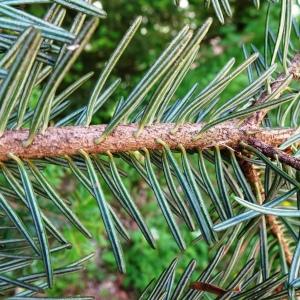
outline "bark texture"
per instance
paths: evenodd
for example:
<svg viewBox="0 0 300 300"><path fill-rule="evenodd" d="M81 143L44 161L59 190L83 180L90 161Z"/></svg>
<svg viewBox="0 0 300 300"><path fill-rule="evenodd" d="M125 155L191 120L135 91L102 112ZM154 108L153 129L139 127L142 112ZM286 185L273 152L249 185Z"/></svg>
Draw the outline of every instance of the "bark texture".
<svg viewBox="0 0 300 300"><path fill-rule="evenodd" d="M280 129L248 128L245 130L239 127L237 122L228 122L215 127L203 133L199 139L194 139L204 124L185 124L179 127L176 132L171 131L175 125L170 123L160 124L156 124L146 127L138 137L134 136L139 127L135 124L127 125L121 125L100 144L96 144L95 141L104 131L106 125L100 125L87 127L73 126L59 128L53 127L48 128L45 132L37 135L31 145L24 147L24 142L27 140L29 132L25 129L13 131L6 131L0 138L0 161L4 161L8 159L8 153L12 153L21 158L32 158L53 157L78 154L78 151L81 149L88 153L105 153L109 151L113 153L140 150L144 148L151 149L160 149L162 146L157 142L157 138L163 140L171 149L175 149L180 144L187 149L193 149L195 148L206 149L217 145L221 147L238 147L240 141L246 141L251 137L263 141L271 146L278 146L294 133L296 129Z"/></svg>

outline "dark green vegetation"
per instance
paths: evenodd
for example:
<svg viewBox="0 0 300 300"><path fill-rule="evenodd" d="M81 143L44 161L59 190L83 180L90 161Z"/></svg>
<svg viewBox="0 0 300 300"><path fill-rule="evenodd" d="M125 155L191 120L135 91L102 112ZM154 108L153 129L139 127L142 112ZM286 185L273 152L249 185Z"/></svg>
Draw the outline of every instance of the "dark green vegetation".
<svg viewBox="0 0 300 300"><path fill-rule="evenodd" d="M23 161L11 155L9 161L1 164L0 210L0 292L4 299L33 299L45 296L52 297L82 295L92 295L102 299L130 299L138 297L154 277L159 280L152 282L143 299L195 299L251 299L249 295L258 299L283 299L288 293L292 300L298 287L298 220L294 217L299 199L299 176L293 168L261 156L254 151L242 153L258 168L266 193L265 200L280 209L276 222L284 238L284 244L273 232L269 221L263 216L271 213L264 204L261 215L254 205L247 209L239 197L261 205L261 194L252 188L240 163L240 157L227 150L212 149L198 153L182 149L172 152L166 147L165 151L92 156L81 153L71 158L63 158ZM296 52L298 41L296 19L290 35L289 6L293 1L262 1L259 10L257 1L231 1L232 17L226 17L227 1L211 1L210 8L205 8L204 1L195 0L185 9L176 7L171 0L153 1L102 1L108 16L102 19L105 13L82 1L58 1L51 5L42 1L21 2L6 0L8 6L1 4L0 28L4 28L0 45L2 49L0 99L0 131L24 127L31 128L32 140L37 132L50 125L83 124L111 124L111 128L126 120L149 124L159 113L140 114L146 104L161 96L162 105L170 95L169 109L176 109L176 100L185 98L197 83L197 89L187 101L190 105L233 56L237 59L235 65L223 70L205 99L206 105L196 107L186 115L178 113L172 121L210 121L212 116L229 116L231 111L226 103L258 78L259 83L247 94L243 91L233 107L233 112L247 108L278 75ZM188 23L195 30L204 25L203 31L209 28L209 15L215 19L201 43L200 51L186 38L187 32L177 38L178 45L185 42L185 51L175 44L166 52L159 67L163 68L162 62L171 63L148 80L142 89L148 93L142 96L135 88L178 32ZM292 100L271 111L263 126L299 127L298 84L292 83L279 99L283 101ZM133 31L137 31L106 81L105 64L134 20ZM260 52L260 56L244 66L240 75L231 82L230 74L252 54ZM48 23L29 18L28 14L18 20L19 13L8 14L10 7L43 18L48 10ZM289 153L296 157L300 155L296 136ZM188 290L190 284L200 276L199 292ZM224 14L226 24L221 26L217 19L221 19L218 2ZM80 83L70 94L65 91L73 83ZM193 209L198 200L203 200L204 207ZM164 95L162 82L171 84ZM291 254L296 253L294 260L287 257L286 246ZM185 62L176 69L178 56ZM275 72L271 62L272 57L278 64ZM241 218L242 223L235 223L233 215ZM175 82L180 76L186 75L182 82ZM162 119L169 121L167 109ZM95 28L95 32L88 42L87 37ZM121 107L122 100L132 105ZM42 72L48 75L39 82ZM266 40L266 18L269 18ZM96 28L96 20L100 15L101 19ZM67 29L60 30L49 23ZM53 70L47 71L47 66L54 66ZM189 279L185 283L182 273ZM46 289L53 282L53 289ZM284 211L288 216L280 216ZM171 78L176 71L178 76Z"/></svg>

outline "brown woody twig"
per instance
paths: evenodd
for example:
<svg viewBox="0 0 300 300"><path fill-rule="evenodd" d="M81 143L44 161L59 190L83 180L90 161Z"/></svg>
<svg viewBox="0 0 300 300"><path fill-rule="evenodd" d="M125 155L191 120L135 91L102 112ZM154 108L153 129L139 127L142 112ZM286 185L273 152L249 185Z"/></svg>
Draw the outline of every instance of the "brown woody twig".
<svg viewBox="0 0 300 300"><path fill-rule="evenodd" d="M298 170L300 170L300 159L299 159L288 154L262 141L252 137L247 138L247 143L255 148L268 157L274 159L278 158L279 161L294 168Z"/></svg>
<svg viewBox="0 0 300 300"><path fill-rule="evenodd" d="M53 127L48 128L43 134L38 134L31 145L24 147L23 143L28 139L28 130L6 131L0 138L0 161L6 161L8 153L12 153L21 158L29 159L47 157L54 157L68 155L75 155L81 149L88 153L104 153L109 152L114 153L140 150L144 148L151 150L161 149L162 145L157 142L158 138L162 140L172 149L176 149L180 143L184 148L189 149L199 148L206 149L216 146L226 146L234 148L238 146L241 140L245 140L251 136L257 139L262 140L273 146L278 146L294 133L296 129L271 129L243 130L239 128L238 123L234 122L228 122L217 126L203 133L201 139L195 140L194 137L201 129L204 124L185 124L179 127L175 132L171 132L176 124L154 124L145 128L137 138L134 133L138 130L138 124L121 125L100 144L96 144L95 141L101 135L105 128L105 125L100 125L87 127L75 126L63 127L59 128Z"/></svg>

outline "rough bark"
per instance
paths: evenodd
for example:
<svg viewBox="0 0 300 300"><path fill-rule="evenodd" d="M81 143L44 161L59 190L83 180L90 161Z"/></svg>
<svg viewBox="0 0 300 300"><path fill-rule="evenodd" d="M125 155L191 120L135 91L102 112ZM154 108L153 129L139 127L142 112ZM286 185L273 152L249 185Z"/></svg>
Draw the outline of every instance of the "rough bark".
<svg viewBox="0 0 300 300"><path fill-rule="evenodd" d="M95 141L101 135L105 128L105 125L100 125L87 127L73 126L59 128L51 127L46 130L44 134L38 134L31 145L24 147L24 143L28 137L28 130L6 131L0 139L0 161L4 161L8 159L7 154L12 153L21 158L32 158L53 157L78 154L80 148L88 153L105 153L109 151L113 153L140 150L144 148L151 149L159 149L162 147L156 140L161 139L172 149L176 148L180 144L187 149L191 149L195 148L206 149L217 145L221 147L237 147L242 140L246 141L250 137L263 141L271 146L278 146L294 133L296 129L267 129L263 128L253 129L249 128L246 130L241 129L236 122L228 122L215 127L203 133L200 139L194 139L204 124L185 124L179 127L175 132L171 132L175 124L156 124L146 127L137 138L134 134L139 127L135 124L118 126L114 132L110 135L100 144L96 144Z"/></svg>

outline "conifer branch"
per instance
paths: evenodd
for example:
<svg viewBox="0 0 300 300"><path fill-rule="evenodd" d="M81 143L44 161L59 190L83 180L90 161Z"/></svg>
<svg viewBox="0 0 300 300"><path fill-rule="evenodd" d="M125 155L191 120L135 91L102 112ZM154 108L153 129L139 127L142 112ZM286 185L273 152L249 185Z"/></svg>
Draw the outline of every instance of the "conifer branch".
<svg viewBox="0 0 300 300"><path fill-rule="evenodd" d="M204 124L186 124L179 126L176 132L172 131L175 125L171 123L155 124L146 127L137 138L135 134L138 129L138 124L120 125L100 144L94 142L101 135L104 130L106 125L99 125L87 127L79 126L71 126L58 128L54 127L50 127L43 133L38 134L31 145L25 147L24 143L28 137L28 130L24 129L10 131L6 131L0 139L0 161L6 161L8 153L14 153L17 157L29 159L79 154L77 153L81 149L89 153L104 153L109 152L114 153L140 150L146 148L150 150L161 149L162 146L157 142L158 139L162 140L172 149L176 149L180 143L186 149L207 149L216 146L224 147L226 146L234 148L239 146L239 144L242 140L246 141L251 137L263 141L271 146L278 146L294 133L296 129L269 129L261 128L248 130L244 130L239 127L237 122L227 122L214 127L207 131L202 133L200 138L195 140L194 137L202 128Z"/></svg>

